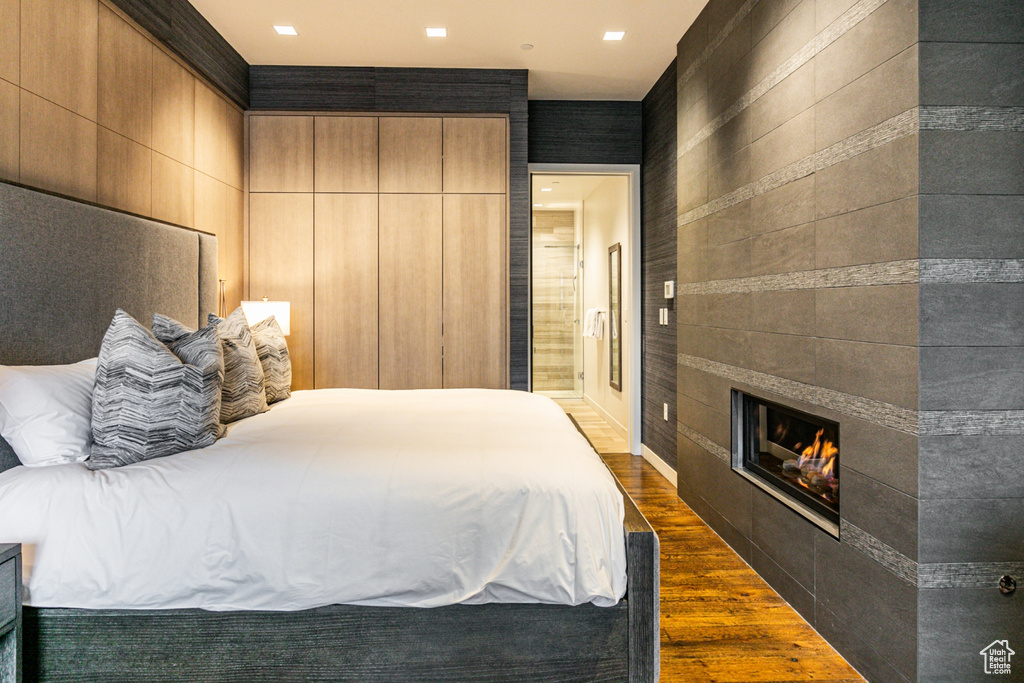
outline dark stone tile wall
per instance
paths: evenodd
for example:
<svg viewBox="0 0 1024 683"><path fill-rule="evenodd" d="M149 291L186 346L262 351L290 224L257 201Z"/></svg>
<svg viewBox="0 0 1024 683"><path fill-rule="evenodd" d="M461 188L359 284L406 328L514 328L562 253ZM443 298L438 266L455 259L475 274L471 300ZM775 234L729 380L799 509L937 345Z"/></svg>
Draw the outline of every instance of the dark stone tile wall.
<svg viewBox="0 0 1024 683"><path fill-rule="evenodd" d="M920 12L920 247L922 259L957 263L939 278L929 277L923 263L920 291L920 437L918 549L920 572L918 661L920 680L965 681L986 679L980 651L994 640L1009 639L1011 648L1023 652L1024 594L1002 595L996 585L1001 574L1024 578L1024 425L1019 412L1024 406L1024 284L1021 277L988 272L1022 264L1024 209L1024 4L1016 0L989 0L966 3L949 0L922 0ZM1011 661L1014 677L1024 675L1024 660Z"/></svg>
<svg viewBox="0 0 1024 683"><path fill-rule="evenodd" d="M918 586L919 534L918 409L924 390L919 384L919 249L919 159L925 154L918 123L918 0L712 0L678 45L677 60L677 405L677 467L680 496L855 666L871 680L916 680L918 675ZM730 391L734 387L841 423L843 517L838 541L731 471Z"/></svg>
<svg viewBox="0 0 1024 683"><path fill-rule="evenodd" d="M676 71L674 59L642 102L643 126L642 203L642 276L643 298L642 316L643 336L642 364L642 443L674 469L676 461L676 338L674 301L664 299L664 281L676 280L676 184ZM669 325L658 324L660 308L669 308ZM668 420L664 420L663 405L668 404Z"/></svg>

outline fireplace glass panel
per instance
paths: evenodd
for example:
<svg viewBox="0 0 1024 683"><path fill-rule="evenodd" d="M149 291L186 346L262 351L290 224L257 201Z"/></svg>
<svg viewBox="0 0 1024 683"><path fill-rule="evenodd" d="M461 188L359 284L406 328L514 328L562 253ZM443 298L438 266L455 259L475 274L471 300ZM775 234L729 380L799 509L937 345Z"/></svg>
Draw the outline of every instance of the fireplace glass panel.
<svg viewBox="0 0 1024 683"><path fill-rule="evenodd" d="M793 500L836 524L839 520L840 474L839 425L834 422L748 395L743 393L743 468Z"/></svg>

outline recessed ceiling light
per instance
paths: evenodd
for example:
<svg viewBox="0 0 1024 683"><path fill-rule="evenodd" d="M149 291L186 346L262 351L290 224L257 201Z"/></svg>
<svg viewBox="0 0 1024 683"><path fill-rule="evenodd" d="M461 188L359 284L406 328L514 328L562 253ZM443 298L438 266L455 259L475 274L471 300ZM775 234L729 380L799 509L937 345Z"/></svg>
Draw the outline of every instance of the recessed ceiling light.
<svg viewBox="0 0 1024 683"><path fill-rule="evenodd" d="M604 35L604 41L621 41L625 35L625 31L607 31Z"/></svg>
<svg viewBox="0 0 1024 683"><path fill-rule="evenodd" d="M525 51L532 50L534 46L534 45L529 43L525 43L521 45L521 49Z"/></svg>
<svg viewBox="0 0 1024 683"><path fill-rule="evenodd" d="M426 28L426 33L428 37L447 37L447 32L446 28L442 27L436 28Z"/></svg>
<svg viewBox="0 0 1024 683"><path fill-rule="evenodd" d="M287 25L276 25L273 27L279 35L285 35L296 36L298 35L296 30L293 26Z"/></svg>
<svg viewBox="0 0 1024 683"><path fill-rule="evenodd" d="M552 190L552 188L542 188L541 191L544 192L551 192Z"/></svg>

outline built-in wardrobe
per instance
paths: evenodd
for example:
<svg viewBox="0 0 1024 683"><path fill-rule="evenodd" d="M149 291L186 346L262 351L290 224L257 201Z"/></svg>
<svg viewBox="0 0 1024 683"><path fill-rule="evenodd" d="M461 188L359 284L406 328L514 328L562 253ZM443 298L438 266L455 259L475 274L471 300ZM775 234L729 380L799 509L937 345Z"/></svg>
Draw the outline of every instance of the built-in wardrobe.
<svg viewBox="0 0 1024 683"><path fill-rule="evenodd" d="M471 387L508 388L508 124L505 116L323 115L254 112L247 115L247 264L249 297L291 302L291 331L288 338L295 389L342 387L394 389Z"/></svg>

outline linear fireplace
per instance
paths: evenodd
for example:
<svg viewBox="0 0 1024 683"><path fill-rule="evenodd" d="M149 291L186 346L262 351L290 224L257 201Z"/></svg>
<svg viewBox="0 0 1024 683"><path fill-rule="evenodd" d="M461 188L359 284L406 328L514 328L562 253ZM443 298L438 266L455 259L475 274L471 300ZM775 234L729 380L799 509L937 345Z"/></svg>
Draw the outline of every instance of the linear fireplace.
<svg viewBox="0 0 1024 683"><path fill-rule="evenodd" d="M732 390L733 449L733 469L816 524L832 534L838 536L840 496L840 470L839 423L781 405L737 390Z"/></svg>

